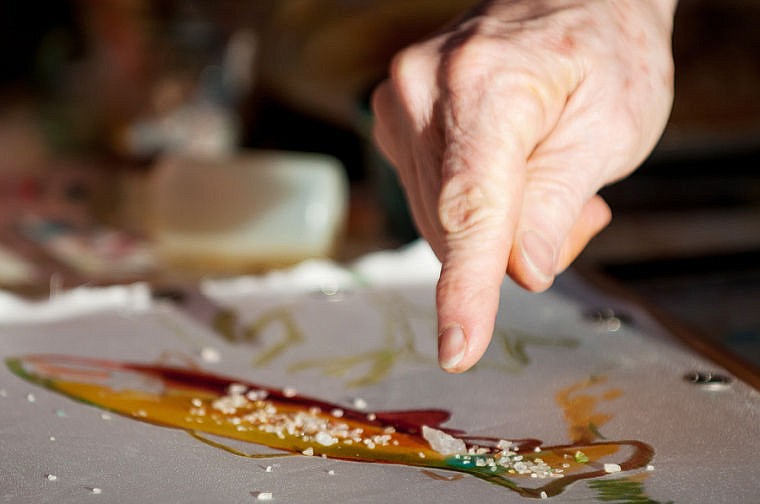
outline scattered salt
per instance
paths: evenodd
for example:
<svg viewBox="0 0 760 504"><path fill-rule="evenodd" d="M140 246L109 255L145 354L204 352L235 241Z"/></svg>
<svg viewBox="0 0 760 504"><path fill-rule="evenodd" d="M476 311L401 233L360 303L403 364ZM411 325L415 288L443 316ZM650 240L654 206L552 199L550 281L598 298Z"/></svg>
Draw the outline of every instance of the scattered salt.
<svg viewBox="0 0 760 504"><path fill-rule="evenodd" d="M646 468L647 471L654 471L655 467L652 465L647 465Z"/></svg>
<svg viewBox="0 0 760 504"><path fill-rule="evenodd" d="M100 494L102 493L102 489L98 487L93 487L89 489L92 494Z"/></svg>
<svg viewBox="0 0 760 504"><path fill-rule="evenodd" d="M273 472L273 467L271 465L267 465L269 466L266 466L265 471L266 472L270 473Z"/></svg>
<svg viewBox="0 0 760 504"><path fill-rule="evenodd" d="M543 490L540 494L540 498L543 499L547 499L548 497L547 493L544 491Z"/></svg>
<svg viewBox="0 0 760 504"><path fill-rule="evenodd" d="M359 397L355 398L354 398L352 402L354 407L357 409L362 410L366 409L368 405L367 406L367 402L363 399Z"/></svg>
<svg viewBox="0 0 760 504"><path fill-rule="evenodd" d="M312 456L314 453L314 451L312 447L309 447L302 451L302 454L309 456Z"/></svg>
<svg viewBox="0 0 760 504"><path fill-rule="evenodd" d="M50 436L49 439L50 441L54 441L57 439L53 436Z"/></svg>
<svg viewBox="0 0 760 504"><path fill-rule="evenodd" d="M297 390L291 387L287 387L282 390L282 392L284 397L291 398L297 395Z"/></svg>
<svg viewBox="0 0 760 504"><path fill-rule="evenodd" d="M57 480L57 476L53 474L47 474L46 477L48 481L55 481Z"/></svg>
<svg viewBox="0 0 760 504"><path fill-rule="evenodd" d="M33 403L36 401L36 397L32 393L28 393L26 396L26 398L28 402Z"/></svg>
<svg viewBox="0 0 760 504"><path fill-rule="evenodd" d="M605 464L604 465L604 471L607 473L616 473L621 471L622 470L620 465L612 463L607 463Z"/></svg>
<svg viewBox="0 0 760 504"><path fill-rule="evenodd" d="M246 393L246 398L251 401L261 401L265 400L268 396L268 392L264 390L251 390Z"/></svg>
<svg viewBox="0 0 760 504"><path fill-rule="evenodd" d="M270 492L257 492L255 495L256 499L260 501L271 501L273 498L273 494Z"/></svg>
<svg viewBox="0 0 760 504"><path fill-rule="evenodd" d="M376 415L374 413L370 413L366 416L367 420L372 421L376 420Z"/></svg>
<svg viewBox="0 0 760 504"><path fill-rule="evenodd" d="M333 470L328 470L327 474L330 475L334 475L335 473L335 471Z"/></svg>
<svg viewBox="0 0 760 504"><path fill-rule="evenodd" d="M344 413L344 412L342 409L336 408L332 410L331 411L331 415L336 418L340 418L343 417Z"/></svg>

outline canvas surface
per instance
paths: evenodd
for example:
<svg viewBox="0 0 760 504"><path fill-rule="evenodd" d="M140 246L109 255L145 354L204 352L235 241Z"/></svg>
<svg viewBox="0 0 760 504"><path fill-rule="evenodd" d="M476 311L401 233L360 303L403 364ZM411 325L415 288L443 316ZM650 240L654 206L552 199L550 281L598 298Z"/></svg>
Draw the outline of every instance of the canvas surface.
<svg viewBox="0 0 760 504"><path fill-rule="evenodd" d="M62 310L44 318L33 313L0 324L0 414L0 501L15 502L249 502L266 499L287 503L380 502L519 502L544 496L554 502L608 502L745 503L757 501L760 485L753 476L760 446L760 395L738 380L714 391L683 379L691 371L726 372L676 344L635 307L621 307L631 317L620 324L587 316L608 299L571 277L543 295L528 294L505 282L497 331L483 363L464 375L446 375L435 365L434 284L271 292L251 290L217 296L216 332L182 310L165 302L112 302L87 310ZM416 449L391 462L354 460L348 450L339 457L314 441L315 455L302 455L300 446L289 451L216 435L193 438L181 418L176 425L159 422L143 411L120 412L107 397L135 388L161 403L175 390L151 375L138 384L133 376L119 380L117 373L136 375L153 366L224 377L252 389L296 393L304 409L315 399L322 407L394 421L381 412L446 410L450 417L439 428L456 429L472 449L474 437L494 440L532 440L567 475L542 478L503 473L515 488L445 467L419 465ZM61 356L101 366L100 377L113 373L104 389L82 403L52 387L50 380L99 381L91 367L74 377L53 360ZM573 446L609 446L610 454L592 458L580 469ZM115 371L119 363L135 363L145 368ZM521 445L527 459L535 456L531 443ZM47 373L47 382L29 378L31 373ZM249 458L242 454L271 454L270 458ZM594 476L569 478L584 471Z"/></svg>

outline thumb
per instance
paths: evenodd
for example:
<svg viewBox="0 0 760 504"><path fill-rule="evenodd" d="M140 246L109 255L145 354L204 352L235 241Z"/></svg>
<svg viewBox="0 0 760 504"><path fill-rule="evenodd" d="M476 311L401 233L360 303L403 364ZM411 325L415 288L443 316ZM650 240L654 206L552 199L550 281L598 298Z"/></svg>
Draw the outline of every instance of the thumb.
<svg viewBox="0 0 760 504"><path fill-rule="evenodd" d="M566 152L561 156L555 154L544 156L539 152L529 162L519 221L515 230L513 246L507 269L508 274L520 285L532 291L542 291L551 285L556 274L562 271L580 252L592 237L608 223L610 218L609 208L600 196L595 196L599 183L601 169L595 166L596 163L574 153Z"/></svg>

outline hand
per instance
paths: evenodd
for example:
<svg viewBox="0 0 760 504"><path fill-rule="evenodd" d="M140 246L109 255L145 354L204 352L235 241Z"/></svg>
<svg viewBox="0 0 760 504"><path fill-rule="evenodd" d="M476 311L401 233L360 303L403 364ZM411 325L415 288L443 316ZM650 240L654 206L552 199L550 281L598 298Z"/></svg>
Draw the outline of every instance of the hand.
<svg viewBox="0 0 760 504"><path fill-rule="evenodd" d="M418 228L443 263L437 289L440 367L459 373L473 366L486 350L492 335L504 273L532 292L546 289L610 220L610 210L597 193L600 188L631 173L650 152L663 130L672 102L673 74L670 41L675 0L503 0L486 2L450 30L402 51L392 62L390 79L379 86L373 97L376 142L398 172Z"/></svg>

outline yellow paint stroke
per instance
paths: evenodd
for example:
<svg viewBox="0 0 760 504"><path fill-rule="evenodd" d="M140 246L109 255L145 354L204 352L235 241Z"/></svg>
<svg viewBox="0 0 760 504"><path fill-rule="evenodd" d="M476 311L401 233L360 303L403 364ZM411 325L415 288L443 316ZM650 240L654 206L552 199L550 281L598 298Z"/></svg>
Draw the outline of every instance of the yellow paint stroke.
<svg viewBox="0 0 760 504"><path fill-rule="evenodd" d="M599 403L614 400L623 394L622 390L614 388L605 390L597 394L590 393L587 389L606 383L606 377L593 376L587 379L560 390L555 397L557 404L561 407L564 417L568 424L569 437L573 443L589 443L601 437L598 429L614 417L609 414L598 412Z"/></svg>

